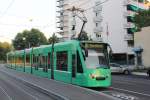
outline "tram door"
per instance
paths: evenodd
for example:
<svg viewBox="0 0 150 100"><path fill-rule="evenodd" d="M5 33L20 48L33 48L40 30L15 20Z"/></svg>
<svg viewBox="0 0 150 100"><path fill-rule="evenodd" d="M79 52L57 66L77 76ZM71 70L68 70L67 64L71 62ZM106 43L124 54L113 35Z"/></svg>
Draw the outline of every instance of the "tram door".
<svg viewBox="0 0 150 100"><path fill-rule="evenodd" d="M75 78L76 76L76 66L77 62L76 55L74 53L72 56L72 78Z"/></svg>
<svg viewBox="0 0 150 100"><path fill-rule="evenodd" d="M76 53L76 55L72 55L72 83L74 84L78 84L78 85L82 84L83 74L83 70L81 58L81 55L78 50Z"/></svg>

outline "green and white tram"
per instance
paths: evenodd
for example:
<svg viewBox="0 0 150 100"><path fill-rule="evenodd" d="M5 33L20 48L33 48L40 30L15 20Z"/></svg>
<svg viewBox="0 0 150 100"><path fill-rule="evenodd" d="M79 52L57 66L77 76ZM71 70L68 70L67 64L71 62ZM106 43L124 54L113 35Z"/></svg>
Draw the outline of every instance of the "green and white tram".
<svg viewBox="0 0 150 100"><path fill-rule="evenodd" d="M58 43L54 44L54 46L50 45L46 45L18 51L8 53L7 56L8 62L7 62L9 67L16 70L21 71L43 77L47 77L47 78L65 82L68 83L86 87L109 87L111 84L111 73L109 65L109 56L108 52L109 46L107 43L90 41L84 41L70 40L70 41Z"/></svg>

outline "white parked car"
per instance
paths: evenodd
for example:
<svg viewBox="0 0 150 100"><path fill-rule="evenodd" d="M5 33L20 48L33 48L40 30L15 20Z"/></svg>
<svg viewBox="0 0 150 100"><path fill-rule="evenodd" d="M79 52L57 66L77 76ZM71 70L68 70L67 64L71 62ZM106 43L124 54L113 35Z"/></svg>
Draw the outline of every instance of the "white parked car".
<svg viewBox="0 0 150 100"><path fill-rule="evenodd" d="M126 74L130 74L131 72L134 68L130 66L117 64L118 63L110 63L111 72L114 73L119 73Z"/></svg>

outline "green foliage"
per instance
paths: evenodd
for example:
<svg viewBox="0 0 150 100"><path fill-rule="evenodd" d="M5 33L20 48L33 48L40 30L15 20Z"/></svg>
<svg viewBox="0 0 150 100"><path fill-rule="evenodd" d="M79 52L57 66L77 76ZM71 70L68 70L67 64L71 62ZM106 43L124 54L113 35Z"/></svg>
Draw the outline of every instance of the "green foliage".
<svg viewBox="0 0 150 100"><path fill-rule="evenodd" d="M58 43L59 42L59 38L55 35L54 35L48 39L48 43L51 44L53 43L53 39L54 39L54 43Z"/></svg>
<svg viewBox="0 0 150 100"><path fill-rule="evenodd" d="M13 45L16 50L19 50L31 47L35 47L40 45L44 45L47 44L47 40L43 33L41 32L37 29L31 29L30 31L26 30L25 29L22 33L18 33L15 38L12 42L13 42Z"/></svg>
<svg viewBox="0 0 150 100"><path fill-rule="evenodd" d="M137 15L135 15L135 24L137 27L138 31L140 31L142 27L145 27L150 26L150 9L148 10L139 11Z"/></svg>
<svg viewBox="0 0 150 100"><path fill-rule="evenodd" d="M12 47L9 43L5 42L1 43L3 42L0 42L0 61L6 61L6 54L11 51Z"/></svg>

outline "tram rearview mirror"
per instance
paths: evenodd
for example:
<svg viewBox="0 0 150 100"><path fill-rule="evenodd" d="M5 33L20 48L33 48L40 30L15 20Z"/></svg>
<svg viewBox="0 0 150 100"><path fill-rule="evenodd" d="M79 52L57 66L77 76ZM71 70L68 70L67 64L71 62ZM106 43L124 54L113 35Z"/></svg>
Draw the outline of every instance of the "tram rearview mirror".
<svg viewBox="0 0 150 100"><path fill-rule="evenodd" d="M85 49L85 56L88 57L88 51L89 50Z"/></svg>

